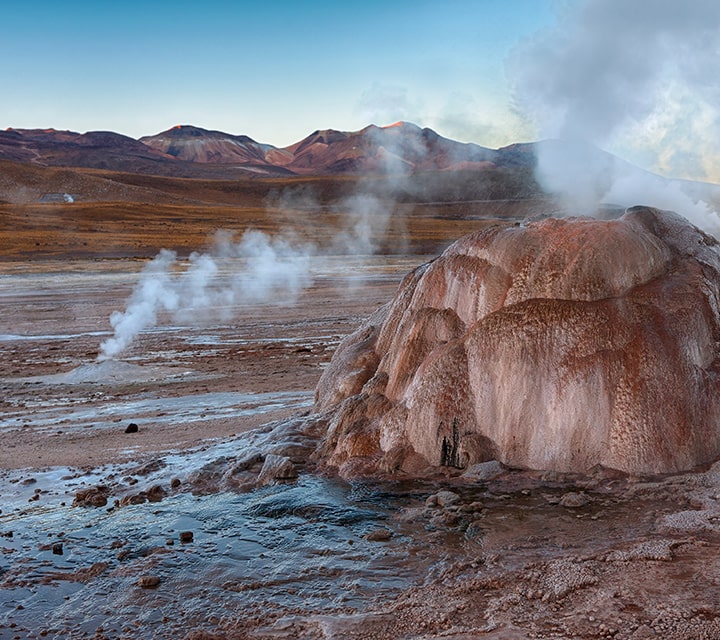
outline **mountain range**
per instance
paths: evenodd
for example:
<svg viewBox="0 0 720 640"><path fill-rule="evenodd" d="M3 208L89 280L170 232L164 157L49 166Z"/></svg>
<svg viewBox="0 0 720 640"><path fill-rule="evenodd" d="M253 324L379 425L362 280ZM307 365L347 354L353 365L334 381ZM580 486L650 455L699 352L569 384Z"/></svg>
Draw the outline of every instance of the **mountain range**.
<svg viewBox="0 0 720 640"><path fill-rule="evenodd" d="M463 143L442 137L431 129L404 122L384 127L371 125L353 133L329 129L315 131L302 140L284 148L258 142L246 135L235 135L188 125L178 125L158 134L137 139L111 132L97 131L81 133L51 129L7 129L0 132L0 159L43 166L86 168L175 177L224 179L243 176L292 176L382 173L414 173L430 171L450 171L499 167L531 166L535 163L531 145L515 145L495 150L471 143Z"/></svg>

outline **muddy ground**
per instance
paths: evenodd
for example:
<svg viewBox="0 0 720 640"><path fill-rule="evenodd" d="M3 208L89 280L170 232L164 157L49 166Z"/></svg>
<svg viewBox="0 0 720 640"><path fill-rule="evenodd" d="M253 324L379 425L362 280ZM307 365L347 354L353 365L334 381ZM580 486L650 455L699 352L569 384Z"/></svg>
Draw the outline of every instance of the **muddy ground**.
<svg viewBox="0 0 720 640"><path fill-rule="evenodd" d="M486 465L470 476L453 472L429 482L411 479L348 483L301 469L299 479L239 493L211 483L248 450L250 429L269 424L280 429L311 409L314 386L338 341L379 305L390 299L401 277L423 257L379 257L350 264L346 257L318 265L314 285L293 306L258 305L235 309L231 319L184 326L164 324L144 333L117 362L96 362L100 342L109 335L109 314L123 307L143 263L131 260L87 260L3 263L0 275L2 373L0 473L0 637L15 638L463 638L522 639L526 638L709 639L720 636L720 466L670 478L633 478L600 470L585 478L536 473ZM99 506L73 506L79 492L105 486L107 501ZM195 480L204 469L203 492Z"/></svg>

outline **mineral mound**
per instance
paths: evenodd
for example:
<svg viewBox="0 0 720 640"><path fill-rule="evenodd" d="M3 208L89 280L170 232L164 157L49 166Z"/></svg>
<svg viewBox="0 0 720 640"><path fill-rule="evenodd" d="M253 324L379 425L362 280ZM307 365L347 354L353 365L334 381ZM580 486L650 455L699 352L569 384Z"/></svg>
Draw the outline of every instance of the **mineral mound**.
<svg viewBox="0 0 720 640"><path fill-rule="evenodd" d="M599 466L636 474L672 473L720 458L720 361L720 248L717 241L674 213L635 206L615 221L583 218L551 219L483 230L458 240L438 258L417 268L404 279L394 299L343 341L316 388L316 409L327 417L327 431L316 455L346 476L399 471L416 473L425 468L443 466L462 468L494 458L512 467L582 473Z"/></svg>

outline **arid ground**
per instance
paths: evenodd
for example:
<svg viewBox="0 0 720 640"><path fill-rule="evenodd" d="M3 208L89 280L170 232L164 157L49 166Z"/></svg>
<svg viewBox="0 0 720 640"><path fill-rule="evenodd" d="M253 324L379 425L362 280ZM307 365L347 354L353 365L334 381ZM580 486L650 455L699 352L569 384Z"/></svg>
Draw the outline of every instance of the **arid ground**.
<svg viewBox="0 0 720 640"><path fill-rule="evenodd" d="M391 296L404 274L465 233L491 223L511 224L527 216L554 212L550 201L465 198L461 201L388 203L395 212L374 256L327 256L313 265L313 285L292 305L266 303L237 307L229 320L180 325L162 318L115 361L96 362L100 342L110 335L109 313L122 309L146 260L166 246L185 256L204 247L216 229L240 232L250 226L272 233L289 226L322 246L343 226L343 211L329 205L357 188L352 179L276 179L238 184L127 177L133 196L106 202L0 204L0 345L3 357L0 468L0 637L15 638L479 638L508 639L541 638L709 639L720 637L720 467L668 478L636 478L600 471L587 477L509 470L489 462L473 478L452 473L432 481L408 479L347 483L301 469L298 480L243 492L227 491L220 482L248 445L248 430L305 418L312 407L315 384L341 338ZM312 186L319 209L280 207L278 193Z"/></svg>

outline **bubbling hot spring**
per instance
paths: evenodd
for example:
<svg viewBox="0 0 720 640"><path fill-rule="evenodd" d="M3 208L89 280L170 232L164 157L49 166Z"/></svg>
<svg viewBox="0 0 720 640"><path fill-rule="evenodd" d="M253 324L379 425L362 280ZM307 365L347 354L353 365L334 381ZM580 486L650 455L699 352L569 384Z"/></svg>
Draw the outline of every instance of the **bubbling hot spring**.
<svg viewBox="0 0 720 640"><path fill-rule="evenodd" d="M343 341L316 388L316 408L329 424L316 456L346 477L400 471L420 475L440 466L464 468L493 458L513 467L584 473L599 466L636 474L679 472L720 457L720 360L720 254L717 241L672 212L636 206L618 220L549 219L511 227L493 227L459 239L438 258L409 273L392 300Z"/></svg>

